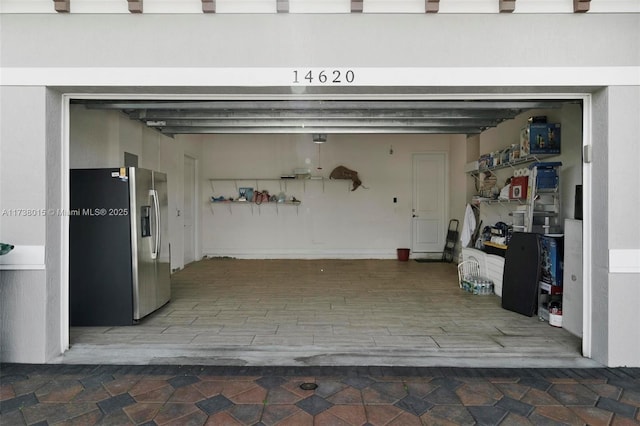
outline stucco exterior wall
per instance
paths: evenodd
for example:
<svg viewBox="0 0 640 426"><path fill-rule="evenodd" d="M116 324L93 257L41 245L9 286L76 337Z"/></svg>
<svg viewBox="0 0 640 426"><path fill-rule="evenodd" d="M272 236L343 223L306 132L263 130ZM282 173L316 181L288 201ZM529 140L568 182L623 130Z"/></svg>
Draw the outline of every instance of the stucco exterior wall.
<svg viewBox="0 0 640 426"><path fill-rule="evenodd" d="M638 359L640 352L640 294L640 227L637 219L640 215L640 146L637 142L640 131L640 87L610 87L608 91L608 128L609 148L607 157L608 165L608 245L609 250L608 305L609 314L608 329L608 364L616 366L638 365Z"/></svg>
<svg viewBox="0 0 640 426"><path fill-rule="evenodd" d="M606 364L640 366L637 332L632 327L640 321L637 305L638 273L611 272L611 250L623 250L632 257L639 249L637 234L630 232L622 212L638 212L640 196L620 194L621 188L640 188L637 166L637 123L639 87L637 70L640 65L640 14L631 14L481 15L236 15L216 16L194 15L0 15L1 106L0 117L2 130L0 200L2 207L43 208L56 204L57 191L48 191L49 179L56 188L54 173L64 166L49 136L58 131L56 125L47 125L48 120L61 120L57 107L47 103L47 88L66 93L108 92L194 94L217 91L232 96L243 90L218 88L231 85L264 93L266 86L280 86L282 93L303 96L315 91L305 86L288 87L291 67L354 67L370 78L363 85L326 91L365 95L377 86L412 85L438 97L470 92L492 95L503 93L594 93L593 144L592 228L593 252L589 261L593 288L593 358ZM63 289L49 260L45 272L3 271L2 284L3 297L2 361L41 362L51 360L57 332L66 325L46 326L41 312L47 312L48 285ZM48 229L54 225L43 217L2 218L2 237L23 245L46 246L46 251L60 249L62 235ZM34 337L27 343L13 339L27 331ZM408 82L396 76L414 70ZM160 155L151 144L145 154ZM388 89L390 93L406 93L410 89ZM274 68L265 77L261 67ZM26 324L21 318L33 311Z"/></svg>

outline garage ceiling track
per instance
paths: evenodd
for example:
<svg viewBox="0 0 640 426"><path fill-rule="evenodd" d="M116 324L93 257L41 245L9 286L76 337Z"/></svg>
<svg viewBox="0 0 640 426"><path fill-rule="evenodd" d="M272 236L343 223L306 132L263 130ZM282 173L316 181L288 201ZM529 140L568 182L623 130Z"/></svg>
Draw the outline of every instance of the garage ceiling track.
<svg viewBox="0 0 640 426"><path fill-rule="evenodd" d="M382 100L378 101L330 100L241 100L223 101L195 100L191 101L159 100L73 100L73 104L81 104L90 109L118 110L166 135L189 134L274 133L384 133L461 134L477 134L530 110L561 108L565 100L538 101L534 100L514 101L448 101L444 100L426 101L406 101Z"/></svg>

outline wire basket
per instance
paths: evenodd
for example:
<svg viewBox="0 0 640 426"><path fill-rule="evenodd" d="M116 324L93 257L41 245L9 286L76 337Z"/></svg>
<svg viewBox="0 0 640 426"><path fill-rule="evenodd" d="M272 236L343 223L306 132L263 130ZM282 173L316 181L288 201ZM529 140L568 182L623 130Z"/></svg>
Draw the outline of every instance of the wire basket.
<svg viewBox="0 0 640 426"><path fill-rule="evenodd" d="M479 263L475 260L469 260L459 263L458 268L459 286L465 291L477 295L489 295L494 293L494 286L493 281L481 276Z"/></svg>

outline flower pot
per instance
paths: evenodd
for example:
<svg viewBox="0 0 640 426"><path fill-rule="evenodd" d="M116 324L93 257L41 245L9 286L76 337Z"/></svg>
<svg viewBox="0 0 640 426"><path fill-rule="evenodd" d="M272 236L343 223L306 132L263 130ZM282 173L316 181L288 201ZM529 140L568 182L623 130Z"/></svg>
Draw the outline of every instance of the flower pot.
<svg viewBox="0 0 640 426"><path fill-rule="evenodd" d="M398 261L408 261L409 259L410 249L408 248L398 248L397 251L397 257Z"/></svg>

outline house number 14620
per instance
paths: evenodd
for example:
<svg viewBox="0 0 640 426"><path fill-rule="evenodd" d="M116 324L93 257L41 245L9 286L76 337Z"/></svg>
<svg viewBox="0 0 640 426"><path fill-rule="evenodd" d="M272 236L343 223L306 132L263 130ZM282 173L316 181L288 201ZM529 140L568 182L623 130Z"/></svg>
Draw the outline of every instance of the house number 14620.
<svg viewBox="0 0 640 426"><path fill-rule="evenodd" d="M310 70L307 71L293 70L293 84L352 84L355 80L355 75L354 71L350 70L343 71L339 70L324 70L317 72Z"/></svg>

